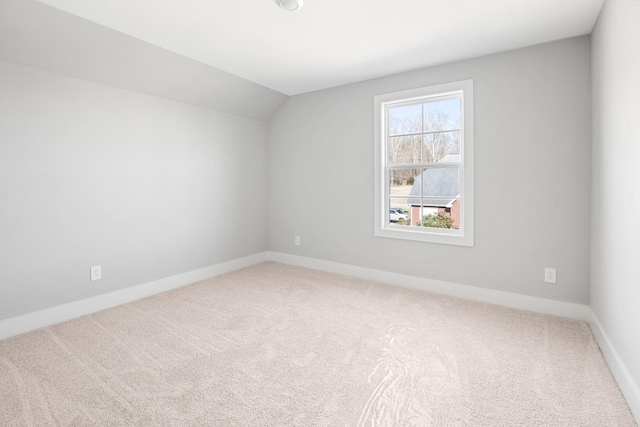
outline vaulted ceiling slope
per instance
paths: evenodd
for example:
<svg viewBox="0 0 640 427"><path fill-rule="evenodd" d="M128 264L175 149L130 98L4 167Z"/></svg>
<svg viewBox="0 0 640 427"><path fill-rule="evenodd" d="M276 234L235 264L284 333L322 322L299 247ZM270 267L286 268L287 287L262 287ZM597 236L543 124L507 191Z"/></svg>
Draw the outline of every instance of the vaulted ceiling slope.
<svg viewBox="0 0 640 427"><path fill-rule="evenodd" d="M45 70L73 77L174 100L263 121L267 121L287 98L284 94L208 65L51 7L34 0L0 0L0 60Z"/></svg>
<svg viewBox="0 0 640 427"><path fill-rule="evenodd" d="M278 8L274 0L40 0L45 3L132 36L289 95L297 94L470 58L590 33L604 0L304 0L304 7L297 12L287 12Z"/></svg>

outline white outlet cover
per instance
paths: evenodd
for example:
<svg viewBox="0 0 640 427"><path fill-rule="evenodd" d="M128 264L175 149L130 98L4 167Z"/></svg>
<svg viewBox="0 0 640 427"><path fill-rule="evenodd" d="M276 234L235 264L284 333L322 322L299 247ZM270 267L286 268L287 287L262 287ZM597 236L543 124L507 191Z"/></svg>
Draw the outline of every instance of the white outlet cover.
<svg viewBox="0 0 640 427"><path fill-rule="evenodd" d="M550 283L556 283L556 269L554 268L545 268L545 282Z"/></svg>
<svg viewBox="0 0 640 427"><path fill-rule="evenodd" d="M101 266L92 266L90 269L90 280L93 281L100 280L101 278Z"/></svg>

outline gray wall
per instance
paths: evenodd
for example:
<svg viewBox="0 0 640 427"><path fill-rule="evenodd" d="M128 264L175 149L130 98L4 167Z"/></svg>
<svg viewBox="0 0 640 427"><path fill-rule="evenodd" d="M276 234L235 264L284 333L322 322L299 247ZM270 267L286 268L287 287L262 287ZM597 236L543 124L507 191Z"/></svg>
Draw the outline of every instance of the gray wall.
<svg viewBox="0 0 640 427"><path fill-rule="evenodd" d="M269 250L452 282L579 303L588 303L590 221L590 38L584 36L561 41L297 96L289 98L269 122ZM476 245L470 248L373 237L373 95L470 78L474 79L475 113L475 209ZM557 267L558 284L551 285L543 283L543 267ZM301 235L302 246L294 246L294 235Z"/></svg>
<svg viewBox="0 0 640 427"><path fill-rule="evenodd" d="M640 188L637 168L640 163L640 56L640 2L624 0L607 0L593 32L593 56L592 61L593 89L592 219L591 284L590 303L605 330L636 385L640 385L640 339L638 339L640 323L640 271L638 267L640 230Z"/></svg>
<svg viewBox="0 0 640 427"><path fill-rule="evenodd" d="M18 315L185 272L267 250L266 218L258 213L267 203L266 123L37 70L0 61L0 320ZM93 265L103 265L103 280L89 283L89 267Z"/></svg>

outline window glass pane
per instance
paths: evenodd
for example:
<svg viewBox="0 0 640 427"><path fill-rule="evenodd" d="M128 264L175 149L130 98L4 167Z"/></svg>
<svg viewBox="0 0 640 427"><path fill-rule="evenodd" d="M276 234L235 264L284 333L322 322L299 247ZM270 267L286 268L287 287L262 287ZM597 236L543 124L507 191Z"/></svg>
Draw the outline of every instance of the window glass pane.
<svg viewBox="0 0 640 427"><path fill-rule="evenodd" d="M414 169L390 169L390 176L389 209L402 209L402 212L389 212L389 217L390 223L397 225L408 225L410 220L411 212L410 206L407 200L415 183L420 187L420 181L415 177L420 176L422 169L418 168Z"/></svg>
<svg viewBox="0 0 640 427"><path fill-rule="evenodd" d="M423 162L460 162L460 131L454 131L452 132L442 132L430 133L423 135Z"/></svg>
<svg viewBox="0 0 640 427"><path fill-rule="evenodd" d="M388 149L389 151L389 164L402 164L419 163L421 160L421 146L422 136L418 135L414 135L412 136L404 136L390 137Z"/></svg>
<svg viewBox="0 0 640 427"><path fill-rule="evenodd" d="M389 135L399 135L415 133L420 133L422 129L422 104L414 104L388 108L388 128Z"/></svg>
<svg viewBox="0 0 640 427"><path fill-rule="evenodd" d="M459 226L459 204L460 190L459 167L443 167L441 168L425 168L420 175L416 176L407 198L407 203L410 208L412 226L424 226L440 228L454 228ZM447 214L449 218L442 216ZM457 217L452 216L455 212Z"/></svg>
<svg viewBox="0 0 640 427"><path fill-rule="evenodd" d="M390 196L404 196L405 198L409 195L414 183L417 179L416 177L420 175L422 171L420 168L410 169L389 169L390 187Z"/></svg>
<svg viewBox="0 0 640 427"><path fill-rule="evenodd" d="M427 132L447 130L457 130L461 129L461 98L429 102L424 104L424 131Z"/></svg>

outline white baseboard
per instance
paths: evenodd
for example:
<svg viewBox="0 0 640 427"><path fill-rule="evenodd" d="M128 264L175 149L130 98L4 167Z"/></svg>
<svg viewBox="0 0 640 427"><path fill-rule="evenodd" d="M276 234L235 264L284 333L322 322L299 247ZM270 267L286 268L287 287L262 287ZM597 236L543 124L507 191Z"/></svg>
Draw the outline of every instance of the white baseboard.
<svg viewBox="0 0 640 427"><path fill-rule="evenodd" d="M635 418L640 422L640 389L633 379L609 338L593 309L589 307L589 323L596 339L617 383L625 398Z"/></svg>
<svg viewBox="0 0 640 427"><path fill-rule="evenodd" d="M422 290L435 293L525 310L546 314L586 321L589 319L587 305L559 301L472 286L437 280L406 275L311 258L276 252L269 252L268 256L271 261L315 269L335 273L401 286Z"/></svg>
<svg viewBox="0 0 640 427"><path fill-rule="evenodd" d="M268 252L260 253L195 270L135 286L58 306L0 321L0 339L6 338L103 310L203 280L263 262L268 260Z"/></svg>

